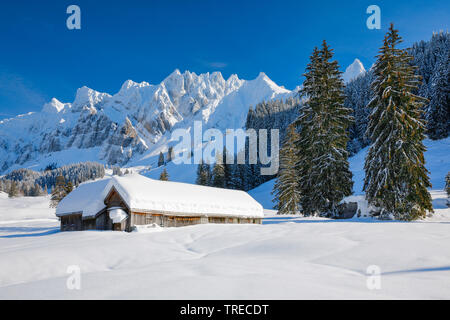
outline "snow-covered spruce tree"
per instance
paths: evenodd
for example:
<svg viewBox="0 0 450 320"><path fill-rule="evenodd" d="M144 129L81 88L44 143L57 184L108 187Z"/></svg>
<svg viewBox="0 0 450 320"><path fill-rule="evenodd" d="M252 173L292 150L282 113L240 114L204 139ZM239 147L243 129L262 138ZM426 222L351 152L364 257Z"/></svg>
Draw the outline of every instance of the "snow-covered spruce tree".
<svg viewBox="0 0 450 320"><path fill-rule="evenodd" d="M164 156L162 152L160 152L158 162L158 167L160 167L164 165L165 163L165 161Z"/></svg>
<svg viewBox="0 0 450 320"><path fill-rule="evenodd" d="M425 217L427 209L432 211L431 197L426 188L431 187L425 166L424 154L425 148L423 144L425 125L421 117L421 112L425 99L412 93L417 87L419 83L419 76L415 75L415 68L410 65L411 58L406 51L397 48L401 40L392 23L385 37L374 67L375 78L372 85L375 96L368 105L372 112L369 119L368 134L372 142L365 160L365 170L366 174L364 188L368 202L381 209L380 218L392 217L402 220L410 220Z"/></svg>
<svg viewBox="0 0 450 320"><path fill-rule="evenodd" d="M246 158L245 151L245 149L239 151L236 159L235 160L234 164L229 165L230 167L230 180L228 184L228 188L230 189L241 190L245 191L246 190L247 176L247 170L248 166L245 164L241 164L237 163L237 160L241 158L244 159Z"/></svg>
<svg viewBox="0 0 450 320"><path fill-rule="evenodd" d="M235 158L234 154L230 152L224 146L223 151L223 162L222 160L224 171L224 188L231 189L232 189L232 184L233 176L232 178L233 170L233 165L228 163L227 162L227 158Z"/></svg>
<svg viewBox="0 0 450 320"><path fill-rule="evenodd" d="M438 58L433 75L431 78L429 90L430 102L428 107L427 118L428 123L427 126L427 135L432 139L440 139L446 137L450 131L450 55L450 51L446 51Z"/></svg>
<svg viewBox="0 0 450 320"><path fill-rule="evenodd" d="M116 166L113 166L113 175L122 176L123 176L123 172L122 172L120 167Z"/></svg>
<svg viewBox="0 0 450 320"><path fill-rule="evenodd" d="M30 194L30 196L34 197L38 197L41 196L46 195L46 193L39 184L35 183L32 188Z"/></svg>
<svg viewBox="0 0 450 320"><path fill-rule="evenodd" d="M208 162L205 162L203 165L203 171L206 176L206 186L210 186L212 182L211 181L212 177L211 166Z"/></svg>
<svg viewBox="0 0 450 320"><path fill-rule="evenodd" d="M309 216L315 213L314 207L312 201L312 193L315 191L308 178L309 172L311 171L312 155L308 154L308 153L313 141L312 135L313 117L313 108L317 103L317 98L312 99L319 95L315 81L318 77L320 59L319 54L319 49L315 47L311 56L310 57L310 62L307 66L305 75L304 87L303 91L298 92L302 95L309 94L309 100L300 107L299 116L294 123L299 129L299 138L296 142L297 160L296 169L298 177L298 181L299 193L302 195L300 203L302 208L302 215Z"/></svg>
<svg viewBox="0 0 450 320"><path fill-rule="evenodd" d="M202 179L204 179L203 172L203 161L201 160L202 161L198 164L196 174L196 184L199 185L204 185L205 181Z"/></svg>
<svg viewBox="0 0 450 320"><path fill-rule="evenodd" d="M64 177L60 175L56 177L55 187L53 189L51 194L51 198L50 207L52 208L56 208L61 200L69 193L69 189L71 191L70 187L68 186Z"/></svg>
<svg viewBox="0 0 450 320"><path fill-rule="evenodd" d="M300 210L299 206L300 198L297 173L295 169L295 166L297 162L297 156L295 143L299 138L295 126L292 125L288 127L286 137L280 152L280 167L272 195L275 196L274 200L276 203L275 209L277 209L279 214L297 214Z"/></svg>
<svg viewBox="0 0 450 320"><path fill-rule="evenodd" d="M66 195L73 191L74 188L72 183L73 182L69 181L65 184L64 188L66 193Z"/></svg>
<svg viewBox="0 0 450 320"><path fill-rule="evenodd" d="M309 99L300 110L300 114L295 123L300 129L299 138L296 143L298 159L296 167L299 178L299 191L301 195L301 202L302 212L306 215L313 215L336 216L339 202L345 197L351 195L353 183L352 174L349 168L347 147L348 137L347 129L352 122L352 110L344 106L344 85L337 61L332 61L333 52L324 40L321 50L314 48L311 60L306 69L304 87L300 93Z"/></svg>
<svg viewBox="0 0 450 320"><path fill-rule="evenodd" d="M168 163L172 161L173 161L174 155L174 150L172 146L171 145L168 149L167 160Z"/></svg>
<svg viewBox="0 0 450 320"><path fill-rule="evenodd" d="M211 178L210 165L202 161L201 161L199 165L198 164L197 173L196 184L198 185L209 186L211 182L210 180Z"/></svg>
<svg viewBox="0 0 450 320"><path fill-rule="evenodd" d="M226 184L225 175L225 167L223 163L223 155L219 152L216 157L216 163L215 163L212 171L211 184L213 187L224 188L225 188Z"/></svg>
<svg viewBox="0 0 450 320"><path fill-rule="evenodd" d="M8 192L8 197L10 198L17 197L19 195L19 191L17 186L17 182L13 180L10 182L10 186Z"/></svg>
<svg viewBox="0 0 450 320"><path fill-rule="evenodd" d="M159 180L164 181L169 181L169 176L167 171L166 168L164 168L160 175Z"/></svg>

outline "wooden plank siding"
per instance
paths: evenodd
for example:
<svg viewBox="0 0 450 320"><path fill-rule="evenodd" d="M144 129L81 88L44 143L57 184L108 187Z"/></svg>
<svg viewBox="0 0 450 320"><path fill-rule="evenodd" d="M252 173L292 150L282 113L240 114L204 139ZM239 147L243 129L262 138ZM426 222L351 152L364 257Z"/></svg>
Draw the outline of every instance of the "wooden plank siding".
<svg viewBox="0 0 450 320"><path fill-rule="evenodd" d="M81 214L70 215L61 217L61 231L103 230L127 231L131 231L132 227L136 225L148 225L154 223L162 227L180 227L193 225L210 223L215 224L262 224L262 219L258 218L217 217L195 216L181 216L158 214L152 213L132 212L130 217L122 222L121 223L113 224L106 209L99 214L94 218L83 220Z"/></svg>
<svg viewBox="0 0 450 320"><path fill-rule="evenodd" d="M73 215L62 216L61 219L61 231L79 231L83 230L82 214L71 214Z"/></svg>
<svg viewBox="0 0 450 320"><path fill-rule="evenodd" d="M87 219L83 220L83 230L95 230L96 228L96 219Z"/></svg>
<svg viewBox="0 0 450 320"><path fill-rule="evenodd" d="M262 218L223 217L211 216L205 214L191 215L183 215L182 213L170 212L161 212L141 209L131 210L114 187L109 192L104 201L106 207L93 217L85 219L84 220L81 213L74 213L61 217L61 231L103 230L128 231L132 231L133 227L137 225L143 225L156 224L162 227L180 227L201 224L213 223L216 224L262 224ZM121 208L130 216L120 223L115 223L110 219L108 210L109 208Z"/></svg>
<svg viewBox="0 0 450 320"><path fill-rule="evenodd" d="M200 215L198 216L182 216L178 215L157 213L145 212L138 212L132 211L131 218L131 222L132 226L137 225L146 225L154 223L160 226L165 227L179 227L200 224L212 223L217 224L261 224L263 219L259 218L248 218L226 217L208 217Z"/></svg>

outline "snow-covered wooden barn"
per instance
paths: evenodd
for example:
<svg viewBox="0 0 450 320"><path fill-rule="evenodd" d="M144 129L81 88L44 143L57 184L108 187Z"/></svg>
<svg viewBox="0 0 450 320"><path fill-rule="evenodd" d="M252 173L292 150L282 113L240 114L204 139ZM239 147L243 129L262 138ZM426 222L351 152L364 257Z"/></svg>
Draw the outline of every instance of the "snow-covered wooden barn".
<svg viewBox="0 0 450 320"><path fill-rule="evenodd" d="M160 181L148 178L138 174L131 174L120 177L116 176L82 184L63 199L59 204L56 210L56 215L61 219L61 231L102 230L130 231L137 225L156 224L165 227L175 227L207 223L251 223L258 224L262 223L263 207L245 192L241 191L223 189L173 182Z"/></svg>

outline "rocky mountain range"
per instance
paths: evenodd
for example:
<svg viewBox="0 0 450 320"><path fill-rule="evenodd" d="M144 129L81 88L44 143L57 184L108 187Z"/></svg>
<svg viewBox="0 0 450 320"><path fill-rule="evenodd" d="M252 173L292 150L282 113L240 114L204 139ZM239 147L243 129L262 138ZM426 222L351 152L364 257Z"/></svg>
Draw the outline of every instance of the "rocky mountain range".
<svg viewBox="0 0 450 320"><path fill-rule="evenodd" d="M138 83L127 80L116 94L102 93L86 87L78 89L75 100L71 103L64 103L54 98L39 111L0 121L0 172L5 173L15 169L24 167L40 169L49 163L65 164L83 161L98 161L102 163L121 166L132 163L140 163L166 149L169 139L170 132L177 128L191 128L195 120L202 121L204 128L235 129L244 127L248 109L262 101L288 98L296 93L276 84L263 72L255 80L243 80L234 75L225 80L220 72L198 74L176 70L159 84L153 85L146 82ZM356 77L354 68L350 68L351 74L347 77Z"/></svg>

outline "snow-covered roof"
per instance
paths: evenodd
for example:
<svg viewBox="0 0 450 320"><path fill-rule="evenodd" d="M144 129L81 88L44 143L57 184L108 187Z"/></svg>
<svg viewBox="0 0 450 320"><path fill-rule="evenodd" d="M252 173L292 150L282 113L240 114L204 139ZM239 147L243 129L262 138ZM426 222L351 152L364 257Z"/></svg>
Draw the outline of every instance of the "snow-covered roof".
<svg viewBox="0 0 450 320"><path fill-rule="evenodd" d="M85 218L94 215L105 208L104 200L113 187L120 195L132 211L143 212L153 211L178 215L236 216L241 217L263 217L263 207L246 192L241 191L215 188L189 184L156 180L148 178L138 174L131 174L120 177L116 176L102 180L82 184L59 203L57 210L57 216L73 213L81 212Z"/></svg>
<svg viewBox="0 0 450 320"><path fill-rule="evenodd" d="M83 215L83 217L87 217L94 216L103 209L105 208L104 199L102 196L111 179L112 178L104 178L106 179L97 180L93 182L86 182L79 185L79 187L74 190L61 200L56 210L56 215L59 216L78 213Z"/></svg>

